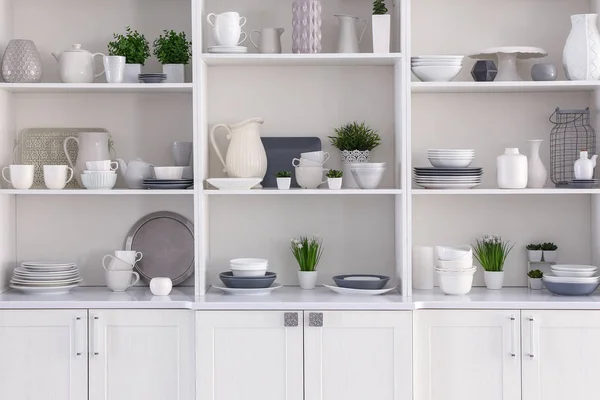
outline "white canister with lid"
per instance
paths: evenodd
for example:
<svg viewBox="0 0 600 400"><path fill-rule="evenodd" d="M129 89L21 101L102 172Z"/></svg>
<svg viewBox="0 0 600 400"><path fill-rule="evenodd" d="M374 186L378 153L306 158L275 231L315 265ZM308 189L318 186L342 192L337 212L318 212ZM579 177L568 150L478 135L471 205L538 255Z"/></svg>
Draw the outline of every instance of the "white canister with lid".
<svg viewBox="0 0 600 400"><path fill-rule="evenodd" d="M521 189L526 188L528 180L528 161L526 156L519 153L518 148L506 148L505 153L497 157L497 184L500 189Z"/></svg>

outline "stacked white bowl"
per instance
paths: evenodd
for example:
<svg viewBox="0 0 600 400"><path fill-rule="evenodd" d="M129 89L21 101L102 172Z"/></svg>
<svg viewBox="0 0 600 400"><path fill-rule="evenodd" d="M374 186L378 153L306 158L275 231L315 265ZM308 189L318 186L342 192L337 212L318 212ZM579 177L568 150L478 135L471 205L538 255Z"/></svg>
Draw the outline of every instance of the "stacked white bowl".
<svg viewBox="0 0 600 400"><path fill-rule="evenodd" d="M440 289L446 294L453 295L464 295L470 292L476 267L473 266L473 256L471 246L460 246L456 247L442 246L435 246L435 270L438 276L438 281Z"/></svg>
<svg viewBox="0 0 600 400"><path fill-rule="evenodd" d="M428 149L427 154L429 160L432 166L440 168L467 168L474 161L475 155L475 149Z"/></svg>
<svg viewBox="0 0 600 400"><path fill-rule="evenodd" d="M239 277L254 277L263 276L266 274L268 267L268 259L248 258L230 259L230 267L232 272L234 276Z"/></svg>
<svg viewBox="0 0 600 400"><path fill-rule="evenodd" d="M103 160L101 161L94 161L86 162L86 169L81 176L81 182L88 190L104 190L111 189L115 186L117 179L116 171L118 168L118 163L110 160Z"/></svg>
<svg viewBox="0 0 600 400"><path fill-rule="evenodd" d="M350 169L351 173L357 185L362 189L376 189L382 180L386 167L386 163L350 163Z"/></svg>
<svg viewBox="0 0 600 400"><path fill-rule="evenodd" d="M455 78L460 73L464 56L440 55L433 55L431 56L417 56L411 58L411 68L415 76L423 82L448 82Z"/></svg>

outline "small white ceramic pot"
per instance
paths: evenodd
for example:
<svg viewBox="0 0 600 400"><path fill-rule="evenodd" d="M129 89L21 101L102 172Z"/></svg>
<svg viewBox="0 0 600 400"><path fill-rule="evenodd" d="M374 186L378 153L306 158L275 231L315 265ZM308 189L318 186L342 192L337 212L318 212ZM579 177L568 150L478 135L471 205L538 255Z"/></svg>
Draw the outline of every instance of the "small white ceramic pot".
<svg viewBox="0 0 600 400"><path fill-rule="evenodd" d="M542 250L527 250L528 258L529 262L541 262L543 253Z"/></svg>
<svg viewBox="0 0 600 400"><path fill-rule="evenodd" d="M153 295L160 296L165 296L169 295L172 289L172 283L171 279L164 277L155 277L150 282L150 289Z"/></svg>
<svg viewBox="0 0 600 400"><path fill-rule="evenodd" d="M162 69L163 73L167 75L165 83L185 83L185 68L184 64L163 64Z"/></svg>
<svg viewBox="0 0 600 400"><path fill-rule="evenodd" d="M289 178L277 178L277 186L279 190L289 190L291 185L291 177L287 177Z"/></svg>
<svg viewBox="0 0 600 400"><path fill-rule="evenodd" d="M372 25L373 47L373 53L390 53L390 48L391 16L388 14L384 15L372 15Z"/></svg>
<svg viewBox="0 0 600 400"><path fill-rule="evenodd" d="M502 289L504 276L504 271L484 271L484 279L487 289L496 290Z"/></svg>
<svg viewBox="0 0 600 400"><path fill-rule="evenodd" d="M542 278L529 278L528 276L530 290L531 289L534 290L540 290L544 287L543 286Z"/></svg>
<svg viewBox="0 0 600 400"><path fill-rule="evenodd" d="M557 258L557 250L550 251L544 250L543 253L543 260L546 262L553 263L551 262L556 262Z"/></svg>
<svg viewBox="0 0 600 400"><path fill-rule="evenodd" d="M328 178L328 185L329 189L336 190L340 190L342 185L342 182L343 178Z"/></svg>
<svg viewBox="0 0 600 400"><path fill-rule="evenodd" d="M310 290L315 289L318 276L318 271L298 271L298 276L300 287L303 289Z"/></svg>
<svg viewBox="0 0 600 400"><path fill-rule="evenodd" d="M125 66L123 79L123 83L139 83L139 75L141 72L141 64L126 64Z"/></svg>

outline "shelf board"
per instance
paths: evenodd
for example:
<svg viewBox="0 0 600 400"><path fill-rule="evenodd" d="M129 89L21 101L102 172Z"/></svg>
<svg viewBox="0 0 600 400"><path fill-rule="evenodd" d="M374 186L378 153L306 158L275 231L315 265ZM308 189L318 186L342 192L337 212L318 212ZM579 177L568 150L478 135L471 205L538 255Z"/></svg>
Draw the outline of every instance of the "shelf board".
<svg viewBox="0 0 600 400"><path fill-rule="evenodd" d="M0 90L15 93L179 93L192 92L193 83L172 84L168 83L158 84L151 84L129 83L119 84L97 83L76 84L58 83L0 83Z"/></svg>
<svg viewBox="0 0 600 400"><path fill-rule="evenodd" d="M600 189L596 188L592 189L576 189L554 188L530 189L500 189L495 188L491 189L413 189L411 194L418 195L570 195L593 194L600 194Z"/></svg>
<svg viewBox="0 0 600 400"><path fill-rule="evenodd" d="M283 196L298 195L395 195L403 193L401 189L387 188L369 190L357 189L343 189L339 190L319 189L308 189L292 188L289 190L279 190L276 188L266 188L262 189L240 190L229 190L207 189L203 191L204 194L211 195L279 195Z"/></svg>
<svg viewBox="0 0 600 400"><path fill-rule="evenodd" d="M543 82L539 81L501 82L470 82L412 82L412 93L477 93L530 92L582 92L591 91L600 88L600 81L550 81Z"/></svg>
<svg viewBox="0 0 600 400"><path fill-rule="evenodd" d="M146 196L150 196L163 195L167 196L182 195L193 195L194 190L157 190L135 189L123 189L101 190L73 189L56 190L40 189L19 190L15 189L0 189L0 195L53 195L68 196L79 195L86 196L123 195Z"/></svg>
<svg viewBox="0 0 600 400"><path fill-rule="evenodd" d="M382 54L364 53L357 53L353 54L343 53L294 54L293 54L203 54L202 58L207 65L212 66L390 66L394 65L400 61L402 57L399 53Z"/></svg>

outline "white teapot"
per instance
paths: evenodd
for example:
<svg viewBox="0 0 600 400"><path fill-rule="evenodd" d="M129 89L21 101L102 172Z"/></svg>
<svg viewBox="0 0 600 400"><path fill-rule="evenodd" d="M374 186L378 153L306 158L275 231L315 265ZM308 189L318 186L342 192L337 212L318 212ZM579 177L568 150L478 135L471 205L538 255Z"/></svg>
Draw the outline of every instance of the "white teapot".
<svg viewBox="0 0 600 400"><path fill-rule="evenodd" d="M60 53L52 53L53 57L59 62L59 69L61 81L65 83L92 83L96 77L97 78L104 74L104 70L98 74L95 73L95 66L94 57L99 55L102 56L106 56L102 53L95 53L93 54L81 48L82 44L73 44L71 49Z"/></svg>
<svg viewBox="0 0 600 400"><path fill-rule="evenodd" d="M144 189L143 180L146 179L152 178L152 168L154 165L148 163L138 158L138 159L130 161L128 165L123 159L117 159L119 166L119 170L123 176L128 188L133 189Z"/></svg>

